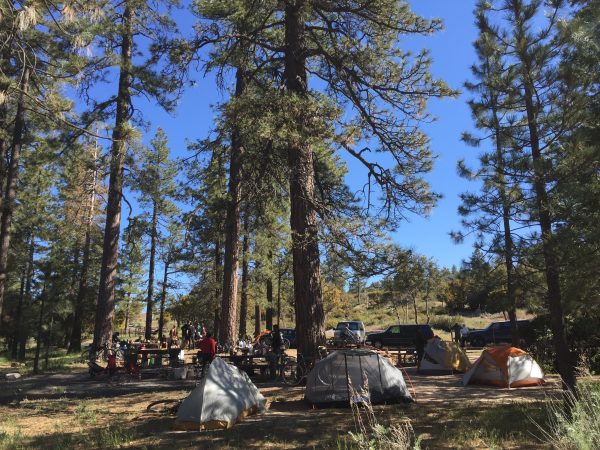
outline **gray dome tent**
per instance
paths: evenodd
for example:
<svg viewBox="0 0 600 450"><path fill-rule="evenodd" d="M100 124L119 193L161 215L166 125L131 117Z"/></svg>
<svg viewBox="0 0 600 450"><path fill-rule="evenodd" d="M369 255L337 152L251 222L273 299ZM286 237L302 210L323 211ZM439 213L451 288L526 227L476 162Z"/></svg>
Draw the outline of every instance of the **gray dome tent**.
<svg viewBox="0 0 600 450"><path fill-rule="evenodd" d="M410 402L412 399L400 370L392 365L388 359L373 351L361 349L352 349L333 352L325 358L317 362L312 370L308 375L304 399L314 405L321 405L346 404L364 401L366 394L372 403L392 403L401 401Z"/></svg>

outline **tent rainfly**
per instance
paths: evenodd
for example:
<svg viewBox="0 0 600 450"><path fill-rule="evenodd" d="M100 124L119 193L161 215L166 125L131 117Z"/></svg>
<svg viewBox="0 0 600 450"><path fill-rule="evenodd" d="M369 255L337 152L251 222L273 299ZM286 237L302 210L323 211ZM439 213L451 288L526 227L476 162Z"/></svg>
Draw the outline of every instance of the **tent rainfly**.
<svg viewBox="0 0 600 450"><path fill-rule="evenodd" d="M438 338L433 338L428 340L424 350L424 354L420 364L418 372L421 374L432 375L436 375L451 374L457 372L465 373L471 365L469 359L464 350L454 342L443 341Z"/></svg>
<svg viewBox="0 0 600 450"><path fill-rule="evenodd" d="M358 403L368 400L372 403L391 403L401 401L410 402L412 399L400 370L392 365L388 359L373 351L361 349L353 349L333 352L323 359L317 362L307 377L307 382L305 392L305 400L314 405L326 406L326 405Z"/></svg>
<svg viewBox="0 0 600 450"><path fill-rule="evenodd" d="M182 430L205 430L229 428L238 421L251 414L264 411L266 401L255 385L251 381L246 373L216 357L212 362L205 376L198 385L182 403L178 410L175 429Z"/></svg>
<svg viewBox="0 0 600 450"><path fill-rule="evenodd" d="M532 356L523 350L515 347L505 346L500 346L485 349L481 355L468 372L463 376L463 384L481 384L502 387L517 387L534 386L544 383L544 375L542 369Z"/></svg>

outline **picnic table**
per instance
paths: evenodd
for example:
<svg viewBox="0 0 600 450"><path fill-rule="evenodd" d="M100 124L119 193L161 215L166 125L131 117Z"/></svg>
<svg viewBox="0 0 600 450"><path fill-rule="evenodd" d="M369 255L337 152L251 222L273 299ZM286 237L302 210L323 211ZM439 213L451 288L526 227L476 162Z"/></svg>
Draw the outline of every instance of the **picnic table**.
<svg viewBox="0 0 600 450"><path fill-rule="evenodd" d="M220 355L221 359L228 361L240 369L246 372L250 375L254 375L254 370L259 369L262 376L269 370L271 378L277 377L276 376L281 367L281 358L274 354L263 355L237 354L231 354L227 355Z"/></svg>
<svg viewBox="0 0 600 450"><path fill-rule="evenodd" d="M141 356L141 367L151 367L158 368L164 365L174 365L179 362L179 354L181 350L180 348L148 348L142 347L137 350L138 354L138 360ZM168 357L168 364L163 364L163 358Z"/></svg>

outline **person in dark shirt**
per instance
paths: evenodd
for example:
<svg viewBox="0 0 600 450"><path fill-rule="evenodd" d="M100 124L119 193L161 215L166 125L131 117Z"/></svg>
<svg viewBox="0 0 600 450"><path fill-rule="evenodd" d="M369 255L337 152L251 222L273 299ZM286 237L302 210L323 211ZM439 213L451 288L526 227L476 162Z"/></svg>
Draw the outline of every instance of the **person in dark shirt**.
<svg viewBox="0 0 600 450"><path fill-rule="evenodd" d="M282 351L283 343L283 341L281 333L278 325L274 325L271 334L272 350L276 355L280 355Z"/></svg>
<svg viewBox="0 0 600 450"><path fill-rule="evenodd" d="M458 344L460 341L460 337L461 325L457 323L455 323L453 327L451 329L453 336L454 342Z"/></svg>
<svg viewBox="0 0 600 450"><path fill-rule="evenodd" d="M427 342L427 339L421 330L422 329L418 329L415 338L414 345L415 343L415 348L417 355L417 368L419 368L421 363L421 361L424 355L424 349Z"/></svg>
<svg viewBox="0 0 600 450"><path fill-rule="evenodd" d="M189 333L188 332L188 325L187 323L183 323L185 324L181 327L182 347L180 348L186 348L188 344Z"/></svg>
<svg viewBox="0 0 600 450"><path fill-rule="evenodd" d="M191 320L188 325L189 343L189 349L193 349L195 348L195 344L196 330Z"/></svg>

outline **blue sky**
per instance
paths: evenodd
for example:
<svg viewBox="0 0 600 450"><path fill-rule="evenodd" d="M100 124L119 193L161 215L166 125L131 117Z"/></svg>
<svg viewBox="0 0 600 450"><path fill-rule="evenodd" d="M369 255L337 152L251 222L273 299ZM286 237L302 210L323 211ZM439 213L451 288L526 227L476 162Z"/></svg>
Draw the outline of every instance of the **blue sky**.
<svg viewBox="0 0 600 450"><path fill-rule="evenodd" d="M431 148L438 157L433 171L427 177L434 191L442 193L444 197L428 218L414 216L393 235L395 241L404 247L410 247L418 252L434 259L442 266L449 267L457 265L471 254L471 241L456 246L447 233L460 228L460 219L457 214L460 193L466 190L472 190L477 187L457 176L456 161L462 158L473 161L478 151L468 147L460 141L461 132L472 128L471 114L466 103L468 96L463 93L458 99L431 102L429 109L438 120L424 128L431 140ZM446 1L440 0L410 0L410 4L416 12L428 18L441 18L445 26L445 31L429 37L414 39L400 45L415 48L430 48L433 64L432 71L436 77L444 79L451 87L462 90L462 85L470 76L469 67L476 60L472 44L476 37L473 15L475 0ZM206 138L212 126L213 112L211 106L223 100L224 93L219 93L212 77L202 78L198 74L196 87L186 89L175 115L168 115L151 103L137 102L137 107L142 109L145 119L152 123L148 137L152 136L159 125L165 130L174 156L186 155L186 142ZM189 13L181 11L175 15L182 32L190 33L191 18ZM359 190L365 181L351 173L348 179L351 186Z"/></svg>

